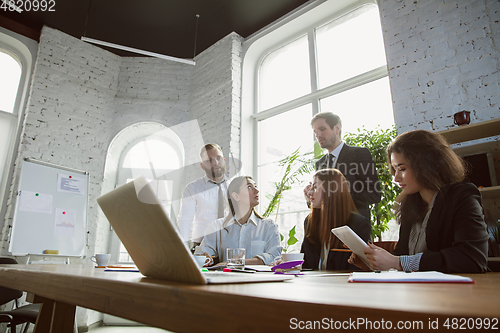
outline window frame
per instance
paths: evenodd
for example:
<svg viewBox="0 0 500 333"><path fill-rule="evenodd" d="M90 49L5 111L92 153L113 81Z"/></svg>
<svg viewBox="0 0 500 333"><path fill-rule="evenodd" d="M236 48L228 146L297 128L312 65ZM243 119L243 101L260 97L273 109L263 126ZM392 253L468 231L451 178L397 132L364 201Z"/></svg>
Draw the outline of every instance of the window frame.
<svg viewBox="0 0 500 333"><path fill-rule="evenodd" d="M251 116L257 122L310 103L312 104L313 115L319 112L321 99L334 95L377 80L389 76L387 65L385 65L326 87L318 90L317 66L315 29L349 14L363 6L372 5L377 6L377 4L371 1L356 2L358 4L340 13L336 13L325 19L319 21L300 32L295 34L268 48L264 54L258 60L256 72L256 98L255 113ZM307 33L309 44L310 75L311 93L305 95L273 107L260 111L258 109L259 103L258 99L259 89L260 68L263 61L268 55L294 41L294 40Z"/></svg>
<svg viewBox="0 0 500 333"><path fill-rule="evenodd" d="M241 151L252 152L242 161L243 167L248 173L253 175L258 183L258 148L259 143L258 136L258 123L262 120L285 112L312 102L313 115L320 111L320 99L336 94L360 85L374 81L389 75L387 66L383 66L355 77L318 90L316 70L311 70L311 93L266 110L258 112L259 103L258 99L259 83L259 67L263 60L268 54L307 33L309 42L314 42L314 29L324 25L349 13L364 5L378 5L376 0L339 0L334 1L320 0L308 3L278 20L260 31L248 37L243 44L242 79L241 112ZM310 48L310 67L316 68L315 47Z"/></svg>
<svg viewBox="0 0 500 333"><path fill-rule="evenodd" d="M4 224L7 211L7 205L10 194L10 182L13 176L15 167L14 161L17 157L17 153L21 138L20 135L22 128L21 124L28 100L31 79L33 74L38 50L38 42L1 27L0 28L0 49L13 57L17 60L21 67L21 73L18 86L17 94L12 113L0 110L1 114L13 118L14 123L11 135L11 139L7 151L5 162L5 169L0 174L0 228Z"/></svg>
<svg viewBox="0 0 500 333"><path fill-rule="evenodd" d="M260 122L267 119L309 104L312 110L311 118L315 114L321 111L321 99L326 98L389 76L387 64L320 89L318 80L315 30L327 24L349 14L364 6L375 6L380 10L376 0L340 0L335 2L319 1L304 7L261 32L248 38L243 45L244 52L243 61L242 86L242 108L241 143L242 151L248 150L253 152L249 161L244 162L244 168L251 171L259 185L259 175L261 163L259 159L259 151L261 144L259 134ZM309 44L309 57L311 93L270 108L260 111L259 90L260 68L263 61L269 54L295 40L306 33ZM311 150L314 143L314 136L311 130ZM300 214L304 212L300 210L293 212L285 212ZM303 21L297 25L293 25L294 21ZM303 232L297 229L299 238ZM292 28L288 28L291 24Z"/></svg>

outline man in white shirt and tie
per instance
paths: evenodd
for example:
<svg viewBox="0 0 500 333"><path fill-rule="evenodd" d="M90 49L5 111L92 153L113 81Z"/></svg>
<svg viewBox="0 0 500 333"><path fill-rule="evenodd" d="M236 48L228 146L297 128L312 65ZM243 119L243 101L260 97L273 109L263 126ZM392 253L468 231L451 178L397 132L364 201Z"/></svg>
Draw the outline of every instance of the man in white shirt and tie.
<svg viewBox="0 0 500 333"><path fill-rule="evenodd" d="M205 176L190 183L184 189L178 221L179 230L185 242L189 243L190 248L193 248L201 243L206 228L217 219L225 216L227 204L227 189L229 181L226 176L226 162L221 147L216 144L211 143L206 145L201 149L200 154L201 161L200 166L205 171Z"/></svg>
<svg viewBox="0 0 500 333"><path fill-rule="evenodd" d="M312 119L311 123L315 136L322 149L327 149L328 153L316 162L316 170L328 168L334 168L340 170L348 182L351 195L358 211L362 215L370 219L370 214L369 205L380 202L381 198L381 194L380 187L374 162L370 152L367 148L350 146L344 143L341 138L342 123L339 116L330 112L317 113ZM306 194L309 188L309 184L304 190L306 200L309 200Z"/></svg>

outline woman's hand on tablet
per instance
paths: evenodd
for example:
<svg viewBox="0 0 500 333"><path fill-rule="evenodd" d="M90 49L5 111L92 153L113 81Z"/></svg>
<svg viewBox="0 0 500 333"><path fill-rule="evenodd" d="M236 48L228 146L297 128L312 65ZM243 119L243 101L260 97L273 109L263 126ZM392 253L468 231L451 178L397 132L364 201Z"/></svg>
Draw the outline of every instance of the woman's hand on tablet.
<svg viewBox="0 0 500 333"><path fill-rule="evenodd" d="M373 270L382 270L386 271L387 270L392 269L403 270L400 263L399 256L395 256L390 253L382 248L372 244L368 244L364 251L369 263ZM360 266L356 265L357 266L361 268Z"/></svg>

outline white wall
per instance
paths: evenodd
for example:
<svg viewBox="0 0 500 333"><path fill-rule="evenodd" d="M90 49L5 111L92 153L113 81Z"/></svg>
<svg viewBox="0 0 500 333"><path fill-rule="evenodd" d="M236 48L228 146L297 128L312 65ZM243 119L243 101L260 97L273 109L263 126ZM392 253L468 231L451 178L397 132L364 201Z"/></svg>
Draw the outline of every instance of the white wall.
<svg viewBox="0 0 500 333"><path fill-rule="evenodd" d="M498 21L500 14L500 1L493 0L379 0L394 106L395 120L399 133L414 129L422 129L439 131L453 126L453 114L458 111L467 110L471 111L471 123L479 122L500 117L500 25Z"/></svg>

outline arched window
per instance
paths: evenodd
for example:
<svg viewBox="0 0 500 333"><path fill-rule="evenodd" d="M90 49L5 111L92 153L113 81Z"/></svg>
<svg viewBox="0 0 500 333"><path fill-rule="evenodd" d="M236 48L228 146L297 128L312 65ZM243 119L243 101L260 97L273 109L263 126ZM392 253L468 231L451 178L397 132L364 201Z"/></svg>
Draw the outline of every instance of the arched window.
<svg viewBox="0 0 500 333"><path fill-rule="evenodd" d="M249 135L242 134L242 138L253 137L252 142L241 145L246 146L252 145L257 152L253 165L262 193L273 193L272 183L281 180L282 171L277 162L297 149L304 153L313 150L315 140L310 123L312 116L319 112L330 111L339 115L343 123L342 133L355 132L360 128L374 129L378 125L386 129L394 124L392 102L379 11L375 1L366 0L364 4L357 1L324 1L312 9L297 15L260 38L255 36L244 58L242 112L253 120L252 131ZM295 224L300 237L303 230L302 222L309 211L304 201L303 189L304 183L284 192L277 221L283 233ZM254 70L254 88L247 88L252 82L250 70ZM259 209L264 210L268 205L264 199ZM248 57L253 57L255 65L248 65ZM306 175L303 180L308 182L311 175ZM262 49L260 55L253 49Z"/></svg>
<svg viewBox="0 0 500 333"><path fill-rule="evenodd" d="M180 139L173 131L160 124L150 122L135 124L126 128L116 135L109 147L106 160L104 192L124 184L140 176L144 176L150 183L171 221L175 223L180 203L182 168L184 164L184 149ZM126 250L119 240L115 233L111 233L110 251L112 255L112 260L121 263L128 263L132 261Z"/></svg>

